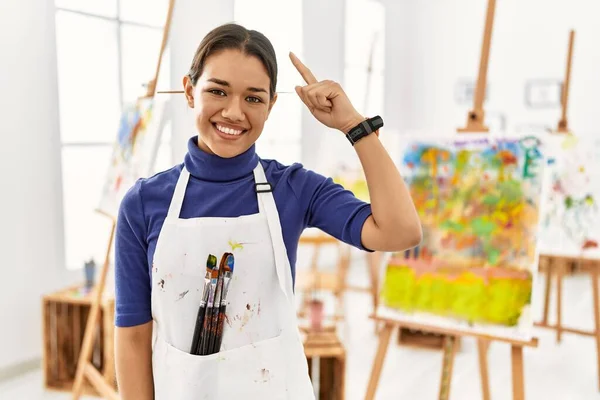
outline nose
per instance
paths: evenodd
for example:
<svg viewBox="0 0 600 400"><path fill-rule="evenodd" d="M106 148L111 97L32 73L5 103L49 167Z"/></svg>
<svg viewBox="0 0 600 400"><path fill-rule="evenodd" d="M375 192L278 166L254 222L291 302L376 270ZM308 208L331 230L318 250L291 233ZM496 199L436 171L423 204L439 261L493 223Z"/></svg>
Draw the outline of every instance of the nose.
<svg viewBox="0 0 600 400"><path fill-rule="evenodd" d="M223 118L236 122L242 121L246 118L242 108L241 103L242 100L232 96L223 109L222 114Z"/></svg>

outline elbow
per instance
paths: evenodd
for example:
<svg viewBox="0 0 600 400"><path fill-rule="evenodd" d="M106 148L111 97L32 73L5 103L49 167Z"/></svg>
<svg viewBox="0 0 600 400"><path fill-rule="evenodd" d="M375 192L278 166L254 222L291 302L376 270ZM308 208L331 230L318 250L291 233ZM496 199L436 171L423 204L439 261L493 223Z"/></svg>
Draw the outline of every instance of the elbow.
<svg viewBox="0 0 600 400"><path fill-rule="evenodd" d="M420 223L418 223L416 228L415 233L414 240L410 246L410 248L413 248L418 246L422 243L423 237L423 233L422 228Z"/></svg>
<svg viewBox="0 0 600 400"><path fill-rule="evenodd" d="M417 223L413 226L406 230L405 237L405 241L403 244L403 250L410 249L416 247L421 243L423 238L423 234L421 225L417 220Z"/></svg>
<svg viewBox="0 0 600 400"><path fill-rule="evenodd" d="M422 241L423 237L423 233L421 225L417 219L417 222L408 226L403 227L402 231L392 237L398 238L391 245L391 251L396 252L400 252L411 249L420 245Z"/></svg>

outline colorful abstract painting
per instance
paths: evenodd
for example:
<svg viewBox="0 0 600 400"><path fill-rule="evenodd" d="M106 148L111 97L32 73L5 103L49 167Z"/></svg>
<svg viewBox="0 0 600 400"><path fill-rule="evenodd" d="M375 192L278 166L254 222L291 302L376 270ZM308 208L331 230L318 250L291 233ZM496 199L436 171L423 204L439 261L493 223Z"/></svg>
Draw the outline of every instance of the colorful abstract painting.
<svg viewBox="0 0 600 400"><path fill-rule="evenodd" d="M134 104L125 106L121 116L116 139L111 157L106 179L104 184L98 209L111 216L116 217L120 203L124 195L139 178L146 177L151 173L160 142L160 138L164 125L164 114L166 103L151 98L140 100Z"/></svg>
<svg viewBox="0 0 600 400"><path fill-rule="evenodd" d="M540 254L580 257L600 258L600 249L598 248L600 240L600 211L598 203L600 196L600 139L579 138L573 135L553 134L544 139L550 150L547 171L549 189L546 193L545 201L542 213L542 221L540 233Z"/></svg>
<svg viewBox="0 0 600 400"><path fill-rule="evenodd" d="M537 262L537 231L540 219L539 207L542 196L544 161L539 140L532 137L505 138L464 135L441 139L407 139L401 153L400 170L408 185L421 220L424 238L419 248L405 254L394 254L385 268L378 315L415 323L472 331L506 337L528 338L532 324L530 313L534 275Z"/></svg>

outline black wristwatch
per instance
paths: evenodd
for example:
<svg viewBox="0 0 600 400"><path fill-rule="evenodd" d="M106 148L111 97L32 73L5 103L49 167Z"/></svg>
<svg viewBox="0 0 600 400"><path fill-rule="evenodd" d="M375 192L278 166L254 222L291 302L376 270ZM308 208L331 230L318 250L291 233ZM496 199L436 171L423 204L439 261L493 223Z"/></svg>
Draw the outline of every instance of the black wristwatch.
<svg viewBox="0 0 600 400"><path fill-rule="evenodd" d="M346 136L352 145L354 146L354 144L364 137L376 131L384 125L383 120L380 116L376 116L371 118L367 119L356 126L349 131Z"/></svg>

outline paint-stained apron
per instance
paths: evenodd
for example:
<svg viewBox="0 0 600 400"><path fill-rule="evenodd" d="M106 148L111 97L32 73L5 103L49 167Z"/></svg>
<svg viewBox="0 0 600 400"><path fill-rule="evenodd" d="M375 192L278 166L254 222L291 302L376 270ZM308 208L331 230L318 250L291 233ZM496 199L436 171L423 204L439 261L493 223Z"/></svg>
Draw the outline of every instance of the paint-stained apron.
<svg viewBox="0 0 600 400"><path fill-rule="evenodd" d="M292 283L291 270L284 243L277 209L260 161L254 171L260 213L236 218L201 218L183 219L179 217L190 174L184 167L179 177L167 215L159 236L152 266L152 313L154 321L152 365L156 400L241 399L314 399L307 363L298 329ZM233 275L227 297L226 319L220 353L204 356L191 355L190 351L196 318L203 290L208 254L216 255L218 263L225 252L233 252L235 260Z"/></svg>

